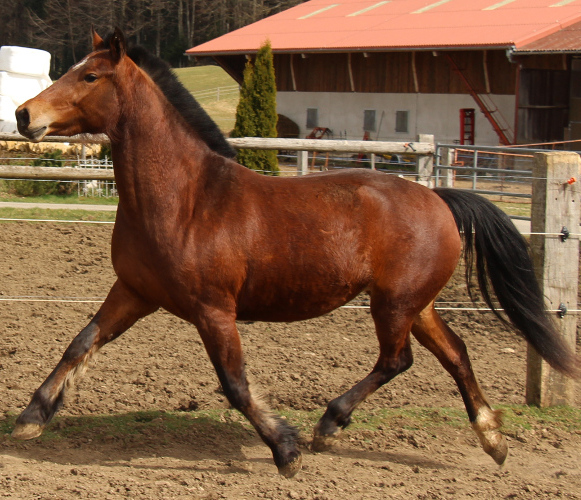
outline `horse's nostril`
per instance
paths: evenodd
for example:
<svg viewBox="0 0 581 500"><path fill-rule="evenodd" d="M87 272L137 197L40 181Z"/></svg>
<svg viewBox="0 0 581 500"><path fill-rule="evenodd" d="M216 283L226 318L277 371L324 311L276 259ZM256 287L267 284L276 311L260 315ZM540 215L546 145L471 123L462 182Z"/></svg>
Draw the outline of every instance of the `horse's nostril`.
<svg viewBox="0 0 581 500"><path fill-rule="evenodd" d="M30 123L30 116L28 111L27 108L23 108L16 111L16 115L17 123L19 130L28 128L28 127Z"/></svg>

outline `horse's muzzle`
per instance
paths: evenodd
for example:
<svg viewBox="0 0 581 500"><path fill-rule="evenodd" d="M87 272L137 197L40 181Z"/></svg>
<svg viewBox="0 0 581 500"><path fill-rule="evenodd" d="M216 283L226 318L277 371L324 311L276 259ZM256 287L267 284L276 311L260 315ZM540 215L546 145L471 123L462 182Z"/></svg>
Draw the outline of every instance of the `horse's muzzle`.
<svg viewBox="0 0 581 500"><path fill-rule="evenodd" d="M15 112L18 130L22 135L26 135L26 133L30 124L30 117L28 109L24 107L19 107Z"/></svg>
<svg viewBox="0 0 581 500"><path fill-rule="evenodd" d="M47 126L39 127L35 129L30 129L30 115L28 110L26 107L20 106L15 112L18 130L20 134L29 139L33 141L37 141L43 138L46 133Z"/></svg>

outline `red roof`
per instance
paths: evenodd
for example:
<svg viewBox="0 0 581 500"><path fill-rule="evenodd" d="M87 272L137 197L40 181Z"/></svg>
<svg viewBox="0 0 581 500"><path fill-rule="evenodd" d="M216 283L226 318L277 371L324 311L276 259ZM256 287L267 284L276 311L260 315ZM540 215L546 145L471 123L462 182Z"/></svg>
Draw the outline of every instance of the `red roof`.
<svg viewBox="0 0 581 500"><path fill-rule="evenodd" d="M217 55L254 53L269 38L273 52L324 52L354 50L381 50L453 48L521 48L561 31L581 20L581 0L393 0L389 1L371 0L312 0L190 49L186 53L193 55ZM568 45L581 49L581 39L577 38L574 42L569 41Z"/></svg>

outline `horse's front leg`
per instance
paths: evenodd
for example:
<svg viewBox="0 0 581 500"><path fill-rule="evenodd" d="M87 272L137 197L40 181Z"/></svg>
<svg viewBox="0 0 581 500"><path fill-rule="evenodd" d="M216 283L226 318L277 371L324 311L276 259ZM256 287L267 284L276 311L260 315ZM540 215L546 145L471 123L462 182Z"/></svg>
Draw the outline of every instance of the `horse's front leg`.
<svg viewBox="0 0 581 500"><path fill-rule="evenodd" d="M298 448L297 439L298 431L272 412L259 398L252 394L246 375L241 343L235 320L235 314L208 308L198 318L195 322L210 358L215 368L225 394L232 406L241 412L255 428L262 439L270 448L273 454L274 461L281 475L291 478L301 469L301 454Z"/></svg>
<svg viewBox="0 0 581 500"><path fill-rule="evenodd" d="M98 312L89 323L75 338L68 347L56 367L34 394L28 406L18 417L12 436L18 439L31 439L40 435L45 427L62 404L66 388L72 386L76 378L83 374L91 357L106 343L112 341L134 324L137 320L153 312L157 308L139 298L121 283L117 280Z"/></svg>

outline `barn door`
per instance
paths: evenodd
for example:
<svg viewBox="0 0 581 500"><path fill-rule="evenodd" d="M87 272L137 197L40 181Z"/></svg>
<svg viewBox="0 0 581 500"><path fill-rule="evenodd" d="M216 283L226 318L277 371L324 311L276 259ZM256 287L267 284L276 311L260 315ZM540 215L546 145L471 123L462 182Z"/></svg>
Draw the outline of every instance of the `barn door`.
<svg viewBox="0 0 581 500"><path fill-rule="evenodd" d="M568 124L569 86L569 72L564 70L521 69L518 109L518 142L522 144L529 144L558 141L562 141L564 137L564 131Z"/></svg>
<svg viewBox="0 0 581 500"><path fill-rule="evenodd" d="M581 151L581 59L576 58L572 60L571 74L569 117L568 133L566 139L580 142L574 142L569 145L567 149Z"/></svg>

